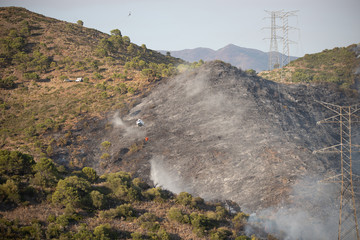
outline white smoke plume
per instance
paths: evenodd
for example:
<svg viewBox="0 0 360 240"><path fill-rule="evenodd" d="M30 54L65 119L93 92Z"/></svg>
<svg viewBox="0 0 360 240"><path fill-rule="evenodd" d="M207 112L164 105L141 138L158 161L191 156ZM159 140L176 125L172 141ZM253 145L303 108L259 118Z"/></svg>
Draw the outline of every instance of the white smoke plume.
<svg viewBox="0 0 360 240"><path fill-rule="evenodd" d="M247 235L258 234L257 229L263 229L266 233L285 240L314 240L312 239L322 240L337 239L338 222L339 210L337 202L340 193L337 185L319 182L319 179L313 178L309 178L301 181L294 186L293 192L294 200L293 204L282 207L277 209L273 208L266 209L256 213L251 214L248 222Z"/></svg>
<svg viewBox="0 0 360 240"><path fill-rule="evenodd" d="M155 186L161 186L161 187L177 194L184 191L188 191L184 185L182 180L176 170L171 168L170 166L166 166L166 164L164 160L164 157L160 156L155 156L157 157L153 157L150 161L151 167L151 175L150 177L153 182Z"/></svg>

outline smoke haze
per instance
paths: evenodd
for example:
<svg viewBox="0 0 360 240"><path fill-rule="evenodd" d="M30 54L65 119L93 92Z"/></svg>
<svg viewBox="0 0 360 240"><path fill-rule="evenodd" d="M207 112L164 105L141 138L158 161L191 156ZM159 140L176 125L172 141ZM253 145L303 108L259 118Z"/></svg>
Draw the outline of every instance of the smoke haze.
<svg viewBox="0 0 360 240"><path fill-rule="evenodd" d="M183 185L183 181L184 182L176 172L177 171L164 163L164 157L158 156L154 157L150 160L151 167L151 170L150 177L153 182L155 186L161 186L161 187L177 194L184 191L189 192Z"/></svg>
<svg viewBox="0 0 360 240"><path fill-rule="evenodd" d="M300 181L294 185L292 194L293 202L291 205L286 205L279 208L269 208L250 215L249 221L249 225L247 229L248 234L250 235L256 232L256 228L264 229L268 233L285 240L294 240L298 239L307 240L314 240L312 239L322 240L337 239L338 229L338 220L339 212L338 197L340 193L339 185L332 183L322 183L317 177L309 178L309 177Z"/></svg>
<svg viewBox="0 0 360 240"><path fill-rule="evenodd" d="M145 137L146 136L146 132L145 128L141 127L137 127L137 126L134 120L131 124L130 126L129 124L124 122L120 117L118 112L114 114L111 121L115 128L118 128L124 130L124 137L128 137L136 139L140 139Z"/></svg>

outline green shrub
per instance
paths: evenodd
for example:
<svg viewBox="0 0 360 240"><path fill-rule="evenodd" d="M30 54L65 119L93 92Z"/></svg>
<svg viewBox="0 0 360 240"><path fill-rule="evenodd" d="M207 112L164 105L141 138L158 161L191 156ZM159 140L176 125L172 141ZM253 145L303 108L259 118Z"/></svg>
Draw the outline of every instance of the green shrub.
<svg viewBox="0 0 360 240"><path fill-rule="evenodd" d="M179 193L176 197L176 202L185 206L191 206L192 201L193 199L192 195L186 192L183 192Z"/></svg>
<svg viewBox="0 0 360 240"><path fill-rule="evenodd" d="M96 182L96 181L98 178L96 171L93 168L89 167L84 167L82 170L83 175L86 179L92 183Z"/></svg>
<svg viewBox="0 0 360 240"><path fill-rule="evenodd" d="M201 209L204 205L205 207L205 202L203 198L199 197L194 197L196 198L192 198L190 206L194 208L196 208Z"/></svg>
<svg viewBox="0 0 360 240"><path fill-rule="evenodd" d="M24 73L23 75L25 79L32 80L39 80L40 78L40 77L37 73L33 72L29 73Z"/></svg>
<svg viewBox="0 0 360 240"><path fill-rule="evenodd" d="M109 141L105 141L101 143L101 148L107 151L108 151L111 146L111 143Z"/></svg>
<svg viewBox="0 0 360 240"><path fill-rule="evenodd" d="M29 226L24 226L19 229L21 231L19 231L22 236L24 236L25 239L34 239L39 240L43 239L43 232L41 228L41 226L39 222L34 222Z"/></svg>
<svg viewBox="0 0 360 240"><path fill-rule="evenodd" d="M0 203L2 202L15 203L17 204L21 202L21 198L19 190L19 184L13 180L12 179L8 179L6 182L6 183L0 185Z"/></svg>
<svg viewBox="0 0 360 240"><path fill-rule="evenodd" d="M25 129L25 135L28 137L33 137L37 135L37 132L35 126L30 126L30 127Z"/></svg>
<svg viewBox="0 0 360 240"><path fill-rule="evenodd" d="M183 213L181 210L175 207L173 207L168 211L168 215L169 219L176 221L180 223L190 223L190 219L188 215Z"/></svg>
<svg viewBox="0 0 360 240"><path fill-rule="evenodd" d="M132 184L136 187L142 190L145 190L149 189L150 186L145 182L139 178L135 178L132 180Z"/></svg>
<svg viewBox="0 0 360 240"><path fill-rule="evenodd" d="M128 92L128 88L126 84L124 83L119 83L115 89L118 93L122 94L126 94Z"/></svg>
<svg viewBox="0 0 360 240"><path fill-rule="evenodd" d="M236 230L243 230L243 229L245 226L249 217L250 216L242 212L240 212L235 215L235 216L232 220L233 223Z"/></svg>
<svg viewBox="0 0 360 240"><path fill-rule="evenodd" d="M52 196L52 203L60 205L65 206L69 204L75 207L83 207L87 205L86 202L90 189L90 183L84 179L80 178L76 176L71 176L59 181L57 185L56 190Z"/></svg>
<svg viewBox="0 0 360 240"><path fill-rule="evenodd" d="M112 194L116 197L126 201L131 201L131 202L135 201L140 200L142 196L141 193L141 189L137 187L132 184L132 178L130 174L125 172L118 172L116 173L112 173L105 176L107 184L108 187L112 190Z"/></svg>
<svg viewBox="0 0 360 240"><path fill-rule="evenodd" d="M249 69L245 71L246 74L250 76L256 76L256 71L253 69Z"/></svg>
<svg viewBox="0 0 360 240"><path fill-rule="evenodd" d="M152 232L156 232L160 229L160 225L157 220L159 219L153 214L148 212L140 216L137 220L137 222L140 226L140 227L144 229Z"/></svg>
<svg viewBox="0 0 360 240"><path fill-rule="evenodd" d="M130 219L135 216L135 212L131 205L132 204L124 204L112 209L100 212L100 216L104 218L108 218L112 219L117 218L121 218Z"/></svg>
<svg viewBox="0 0 360 240"><path fill-rule="evenodd" d="M64 80L69 78L65 75L61 75L60 78L60 80Z"/></svg>
<svg viewBox="0 0 360 240"><path fill-rule="evenodd" d="M240 236L239 236L234 239L236 240L252 240L250 238L244 235ZM268 237L268 239L269 239L269 238Z"/></svg>
<svg viewBox="0 0 360 240"><path fill-rule="evenodd" d="M138 232L133 232L135 233L131 233L131 237L133 240L137 240L146 239L144 238L143 238L142 234Z"/></svg>
<svg viewBox="0 0 360 240"><path fill-rule="evenodd" d="M207 231L215 227L217 227L218 223L218 222L214 220L209 218L203 214L202 214L194 212L190 215L191 223L192 227L193 225L193 231L199 236L204 236L206 232Z"/></svg>
<svg viewBox="0 0 360 240"><path fill-rule="evenodd" d="M128 87L127 91L129 92L127 93L134 94L135 93L135 89L132 87Z"/></svg>
<svg viewBox="0 0 360 240"><path fill-rule="evenodd" d="M93 206L97 209L101 209L105 206L106 202L106 199L104 195L98 191L95 190L90 192L90 197L92 205Z"/></svg>
<svg viewBox="0 0 360 240"><path fill-rule="evenodd" d="M35 163L32 156L16 151L0 150L0 175L9 177L15 175L24 176L24 175L32 173L32 167Z"/></svg>
<svg viewBox="0 0 360 240"><path fill-rule="evenodd" d="M115 239L114 238L114 232L110 225L111 224L104 224L100 225L95 228L93 233L94 233L96 239L105 240Z"/></svg>
<svg viewBox="0 0 360 240"><path fill-rule="evenodd" d="M224 240L229 238L232 234L232 232L228 229L223 227L221 228L215 229L210 232L210 239L213 240Z"/></svg>
<svg viewBox="0 0 360 240"><path fill-rule="evenodd" d="M10 221L4 218L0 217L0 233L1 239L13 239L20 238L17 236L19 230L17 224L16 224L12 221Z"/></svg>
<svg viewBox="0 0 360 240"><path fill-rule="evenodd" d="M49 239L58 238L60 235L62 231L62 227L58 224L54 223L50 223L47 227L45 234L46 234L46 238Z"/></svg>
<svg viewBox="0 0 360 240"><path fill-rule="evenodd" d="M16 87L15 80L18 79L14 76L10 76L3 79L0 79L0 88L7 89L11 89Z"/></svg>
<svg viewBox="0 0 360 240"><path fill-rule="evenodd" d="M229 214L228 210L221 206L217 206L216 209L216 220L223 220L226 216L230 215Z"/></svg>
<svg viewBox="0 0 360 240"><path fill-rule="evenodd" d="M86 224L82 223L79 227L77 231L73 236L73 239L76 240L95 240L95 237L91 231L89 230L88 229Z"/></svg>
<svg viewBox="0 0 360 240"><path fill-rule="evenodd" d="M158 233L152 233L148 235L151 237L151 239L156 240L170 240L170 234L166 232L166 230L160 227L160 229L156 232Z"/></svg>
<svg viewBox="0 0 360 240"><path fill-rule="evenodd" d="M125 200L132 202L141 200L141 195L142 197L140 189L133 186L129 188L128 188Z"/></svg>
<svg viewBox="0 0 360 240"><path fill-rule="evenodd" d="M109 187L114 191L115 190L120 186L122 186L131 187L132 177L130 173L119 171L121 172L112 173L105 175L106 181L107 182Z"/></svg>
<svg viewBox="0 0 360 240"><path fill-rule="evenodd" d="M106 160L110 158L110 155L108 153L104 153L104 155L103 153L101 157L99 157L103 160Z"/></svg>
<svg viewBox="0 0 360 240"><path fill-rule="evenodd" d="M100 74L101 73L96 72L94 74L94 78L100 80L105 78Z"/></svg>
<svg viewBox="0 0 360 240"><path fill-rule="evenodd" d="M47 218L47 222L51 223L56 221L56 216L52 214L50 214Z"/></svg>
<svg viewBox="0 0 360 240"><path fill-rule="evenodd" d="M36 164L33 168L35 172L34 178L33 179L33 183L39 186L46 187L52 187L56 185L58 181L59 177L59 173L56 167L51 159L45 158L41 158Z"/></svg>
<svg viewBox="0 0 360 240"><path fill-rule="evenodd" d="M72 218L69 216L65 214L63 214L57 217L55 222L61 226L63 228L69 225L69 223Z"/></svg>
<svg viewBox="0 0 360 240"><path fill-rule="evenodd" d="M158 187L156 188L151 188L145 191L143 194L146 199L152 200L158 202L163 202L171 197L171 195L168 191L161 189L163 188Z"/></svg>

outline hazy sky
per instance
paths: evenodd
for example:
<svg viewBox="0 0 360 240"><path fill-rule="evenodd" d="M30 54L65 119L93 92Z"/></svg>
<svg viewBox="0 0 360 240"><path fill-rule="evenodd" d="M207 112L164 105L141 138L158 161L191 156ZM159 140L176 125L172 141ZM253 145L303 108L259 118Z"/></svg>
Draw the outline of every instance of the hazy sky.
<svg viewBox="0 0 360 240"><path fill-rule="evenodd" d="M123 35L129 36L132 42L140 45L145 43L148 48L156 50L176 50L206 47L216 50L231 43L243 47L259 49L265 52L269 51L270 40L264 38L270 37L270 22L269 15L264 10L273 11L281 10L288 11L298 10L297 16L289 17L289 25L300 29L290 31L289 39L299 43L290 45L290 54L296 56L302 56L307 53L320 52L325 49L347 46L356 43L360 43L360 0L206 0L77 0L0 0L0 6L21 6L38 13L61 20L76 23L78 19L83 21L85 27L93 28L109 34L112 29L120 29ZM282 42L278 41L279 51L282 51ZM282 35L280 29L278 35Z"/></svg>

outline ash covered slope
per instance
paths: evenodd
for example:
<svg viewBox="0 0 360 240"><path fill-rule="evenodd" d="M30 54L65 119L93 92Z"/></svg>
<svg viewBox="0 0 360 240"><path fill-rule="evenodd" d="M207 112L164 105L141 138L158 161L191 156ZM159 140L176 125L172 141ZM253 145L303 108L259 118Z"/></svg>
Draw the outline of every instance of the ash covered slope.
<svg viewBox="0 0 360 240"><path fill-rule="evenodd" d="M221 62L211 62L196 70L180 75L161 85L148 96L127 115L123 119L124 123L133 124L137 118L143 119L146 127L138 129L133 138L149 137L149 141L141 151L135 156L136 160L131 164L124 157L121 163L129 170L138 172L143 177L148 174L151 166L152 179L157 183L175 192L186 191L208 199L230 199L239 203L243 208L251 211L291 201L291 187L301 178L305 176L321 175L331 168L338 167L336 156L313 155L311 151L334 144L337 133L337 128L316 126L316 121L325 118L327 114L323 107L315 102L314 99L335 103L350 103L343 94L332 91L325 86L282 85L255 77L249 77L239 70ZM119 139L114 160L124 156L121 150L132 140L121 132L112 131Z"/></svg>

